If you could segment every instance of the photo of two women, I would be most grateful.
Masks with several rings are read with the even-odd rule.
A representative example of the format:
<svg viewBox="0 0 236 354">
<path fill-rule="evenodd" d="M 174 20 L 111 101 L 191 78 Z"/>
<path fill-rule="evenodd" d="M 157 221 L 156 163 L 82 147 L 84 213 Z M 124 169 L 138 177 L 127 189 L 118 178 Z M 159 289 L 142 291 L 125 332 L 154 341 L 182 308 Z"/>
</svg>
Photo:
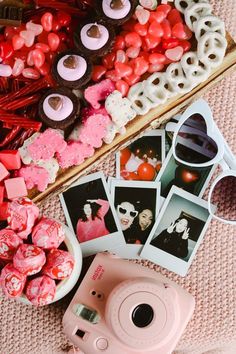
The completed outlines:
<svg viewBox="0 0 236 354">
<path fill-rule="evenodd" d="M 154 224 L 156 216 L 156 206 L 157 190 L 153 188 L 149 188 L 121 187 L 116 186 L 115 189 L 114 201 L 116 210 L 121 227 L 123 233 L 127 244 L 145 244 L 146 241 Z"/>
</svg>

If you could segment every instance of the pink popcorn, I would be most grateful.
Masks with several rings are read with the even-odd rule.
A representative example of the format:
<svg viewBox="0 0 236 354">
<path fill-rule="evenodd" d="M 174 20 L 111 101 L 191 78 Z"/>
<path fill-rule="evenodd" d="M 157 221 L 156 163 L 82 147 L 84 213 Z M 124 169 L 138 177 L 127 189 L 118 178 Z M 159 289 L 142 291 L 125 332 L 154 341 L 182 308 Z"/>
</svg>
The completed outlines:
<svg viewBox="0 0 236 354">
<path fill-rule="evenodd" d="M 26 185 L 27 189 L 31 189 L 35 187 L 41 192 L 42 192 L 46 189 L 48 185 L 50 180 L 50 176 L 48 171 L 43 167 L 38 166 L 33 164 L 27 166 L 25 166 L 21 168 L 18 172 L 19 176 L 24 178 Z"/>
<path fill-rule="evenodd" d="M 20 244 L 22 244 L 22 240 L 13 230 L 9 229 L 3 229 L 1 230 L 0 231 L 0 259 L 5 260 L 12 260 L 15 253 Z"/>
<path fill-rule="evenodd" d="M 27 275 L 27 276 L 35 274 L 39 272 L 42 268 L 46 261 L 46 257 L 44 251 L 38 247 L 35 246 L 30 244 L 23 244 L 19 246 L 19 247 L 13 258 L 13 264 L 15 268 L 23 274 Z"/>
<path fill-rule="evenodd" d="M 33 160 L 36 161 L 41 159 L 44 160 L 48 160 L 52 158 L 55 154 L 56 152 L 60 153 L 61 152 L 65 149 L 67 145 L 64 139 L 60 133 L 53 129 L 48 129 L 46 130 L 35 139 L 27 148 L 30 155 Z"/>
<path fill-rule="evenodd" d="M 26 198 L 20 198 L 12 201 L 8 206 L 8 216 L 7 220 L 10 228 L 17 233 L 18 236 L 22 239 L 26 239 L 31 232 L 34 225 L 39 216 L 39 209 L 30 199 Z"/>
<path fill-rule="evenodd" d="M 52 249 L 48 254 L 46 263 L 43 268 L 42 271 L 43 274 L 47 275 L 53 279 L 56 279 L 61 280 L 66 278 L 70 276 L 72 272 L 74 265 L 74 259 L 72 255 L 69 252 L 60 250 L 61 249 Z"/>
<path fill-rule="evenodd" d="M 105 136 L 106 135 L 107 127 L 111 120 L 110 119 L 108 115 L 105 116 L 101 114 L 97 114 L 89 117 L 81 128 L 79 134 L 79 138 L 82 142 L 90 145 L 96 148 L 97 148 L 101 147 L 103 142 L 102 140 Z"/>
<path fill-rule="evenodd" d="M 42 248 L 47 249 L 58 248 L 60 244 L 64 241 L 65 237 L 65 234 L 62 225 L 58 222 L 53 219 L 45 218 L 47 217 L 42 217 L 41 221 L 34 227 L 32 234 L 32 240 L 35 245 Z"/>
<path fill-rule="evenodd" d="M 71 166 L 78 165 L 80 165 L 84 160 L 86 158 L 93 156 L 94 152 L 94 148 L 91 146 L 87 144 L 80 142 L 73 141 L 69 141 L 67 147 L 62 153 L 58 153 L 57 155 L 57 159 L 61 168 L 67 168 Z"/>
<path fill-rule="evenodd" d="M 0 284 L 5 295 L 10 298 L 14 298 L 18 297 L 22 294 L 26 281 L 26 276 L 21 273 L 17 270 L 14 267 L 12 263 L 8 263 L 2 270 L 1 272 L 0 279 Z"/>
<path fill-rule="evenodd" d="M 56 284 L 54 280 L 45 275 L 38 277 L 29 281 L 27 285 L 26 286 L 26 290 L 25 292 L 26 296 L 31 303 L 36 306 L 41 306 L 46 305 L 52 302 L 55 296 L 56 292 Z"/>
<path fill-rule="evenodd" d="M 85 88 L 84 95 L 85 99 L 90 103 L 93 108 L 98 109 L 102 106 L 99 102 L 100 101 L 105 101 L 105 100 L 115 89 L 115 84 L 109 79 L 105 79 L 99 83 L 91 86 L 86 89 Z"/>
<path fill-rule="evenodd" d="M 81 114 L 81 118 L 83 123 L 85 123 L 87 119 L 91 116 L 99 114 L 106 116 L 108 115 L 108 113 L 104 106 L 102 106 L 98 109 L 94 109 L 93 107 L 87 107 L 82 109 Z"/>
</svg>

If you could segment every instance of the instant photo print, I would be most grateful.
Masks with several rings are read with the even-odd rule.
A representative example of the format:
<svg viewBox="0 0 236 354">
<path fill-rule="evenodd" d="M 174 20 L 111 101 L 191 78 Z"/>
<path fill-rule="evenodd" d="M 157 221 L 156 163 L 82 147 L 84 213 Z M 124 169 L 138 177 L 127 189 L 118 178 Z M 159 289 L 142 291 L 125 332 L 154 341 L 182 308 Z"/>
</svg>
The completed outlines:
<svg viewBox="0 0 236 354">
<path fill-rule="evenodd" d="M 176 161 L 173 155 L 173 149 L 170 150 L 165 160 L 159 173 L 158 173 L 156 181 L 161 182 L 161 197 L 166 198 L 172 186 L 174 185 L 190 193 L 199 197 L 202 197 L 208 185 L 215 170 L 216 170 L 217 164 L 212 166 L 206 167 L 194 167 L 186 166 Z"/>
<path fill-rule="evenodd" d="M 148 182 L 113 180 L 111 183 L 111 193 L 117 214 L 125 239 L 126 245 L 121 250 L 117 252 L 120 256 L 127 258 L 139 258 L 139 254 L 149 235 L 155 222 L 157 216 L 160 208 L 160 183 L 156 182 Z"/>
<path fill-rule="evenodd" d="M 100 172 L 91 174 L 80 179 L 67 190 L 59 195 L 68 226 L 73 230 L 80 244 L 82 251 L 84 257 L 95 254 L 98 252 L 109 250 L 110 251 L 116 251 L 117 247 L 125 246 L 125 241 L 116 213 L 103 173 Z"/>
<path fill-rule="evenodd" d="M 116 178 L 124 180 L 143 180 L 154 181 L 160 169 L 165 158 L 165 130 L 157 129 L 145 133 L 142 137 L 136 140 L 124 149 L 116 153 Z M 141 165 L 145 163 L 146 165 Z"/>
<path fill-rule="evenodd" d="M 182 276 L 186 275 L 189 268 L 203 238 L 211 219 L 207 202 L 187 192 L 182 190 L 175 186 L 173 186 L 170 191 L 164 203 L 164 204 L 146 243 L 140 253 L 141 257 L 147 259 L 176 273 Z"/>
</svg>

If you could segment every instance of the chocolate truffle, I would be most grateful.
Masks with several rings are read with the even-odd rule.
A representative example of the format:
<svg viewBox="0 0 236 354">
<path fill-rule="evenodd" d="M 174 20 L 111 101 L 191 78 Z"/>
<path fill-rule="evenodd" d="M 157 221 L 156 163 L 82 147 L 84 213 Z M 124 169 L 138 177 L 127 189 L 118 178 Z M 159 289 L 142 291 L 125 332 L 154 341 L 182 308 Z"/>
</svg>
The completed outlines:
<svg viewBox="0 0 236 354">
<path fill-rule="evenodd" d="M 101 56 L 107 53 L 112 45 L 115 37 L 115 33 L 112 27 L 108 25 L 105 21 L 97 20 L 91 20 L 81 26 L 74 36 L 75 38 L 75 43 L 79 50 L 85 55 L 90 57 L 97 56 Z"/>
<path fill-rule="evenodd" d="M 42 121 L 48 126 L 55 129 L 62 129 L 64 130 L 75 122 L 76 118 L 79 116 L 80 108 L 80 104 L 78 98 L 67 88 L 62 87 L 58 88 L 52 89 L 46 92 L 42 97 L 39 103 L 39 115 Z"/>
<path fill-rule="evenodd" d="M 54 61 L 52 68 L 52 74 L 54 78 L 58 83 L 59 85 L 73 89 L 78 89 L 85 85 L 90 79 L 92 74 L 92 64 L 90 60 L 75 50 L 67 50 L 57 55 Z"/>
<path fill-rule="evenodd" d="M 99 16 L 101 16 L 106 22 L 111 24 L 112 25 L 119 25 L 125 22 L 126 21 L 133 15 L 138 4 L 138 0 L 96 0 L 96 4 L 95 8 Z"/>
</svg>

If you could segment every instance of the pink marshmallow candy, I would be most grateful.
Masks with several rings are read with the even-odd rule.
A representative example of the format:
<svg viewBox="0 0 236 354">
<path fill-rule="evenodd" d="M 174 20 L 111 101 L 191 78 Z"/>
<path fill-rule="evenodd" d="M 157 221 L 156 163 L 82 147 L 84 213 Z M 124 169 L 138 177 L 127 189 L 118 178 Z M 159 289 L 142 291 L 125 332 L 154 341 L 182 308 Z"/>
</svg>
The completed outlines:
<svg viewBox="0 0 236 354">
<path fill-rule="evenodd" d="M 3 229 L 1 230 L 0 231 L 0 259 L 5 260 L 12 260 L 15 253 L 20 244 L 22 244 L 22 240 L 13 230 L 9 229 Z"/>
<path fill-rule="evenodd" d="M 43 274 L 47 275 L 53 279 L 56 279 L 61 280 L 66 278 L 70 276 L 73 270 L 74 264 L 74 259 L 72 255 L 69 252 L 58 249 L 52 249 L 48 254 L 46 263 L 43 268 L 42 271 Z"/>
<path fill-rule="evenodd" d="M 30 280 L 26 286 L 26 290 L 25 292 L 26 296 L 31 303 L 36 306 L 43 306 L 48 304 L 52 302 L 55 296 L 56 292 L 56 284 L 54 280 L 49 277 L 45 275 L 44 275 L 31 280 Z"/>
<path fill-rule="evenodd" d="M 26 281 L 26 276 L 21 273 L 17 270 L 14 267 L 12 263 L 9 263 L 2 269 L 0 277 L 0 284 L 5 295 L 10 298 L 14 298 L 18 297 L 22 294 Z"/>
<path fill-rule="evenodd" d="M 14 200 L 10 203 L 9 204 L 7 214 L 8 212 L 8 216 L 7 220 L 10 228 L 17 233 L 18 236 L 23 239 L 27 239 L 28 235 L 30 234 L 35 223 L 39 216 L 39 208 L 35 205 L 33 203 L 30 199 L 26 198 L 20 198 L 16 200 Z"/>
<path fill-rule="evenodd" d="M 89 117 L 81 128 L 80 132 L 79 133 L 79 138 L 84 144 L 88 144 L 96 148 L 98 148 L 102 146 L 103 140 L 101 140 L 105 137 L 107 129 L 108 124 L 111 122 L 110 117 L 107 115 L 105 116 L 101 114 L 96 114 L 98 115 L 93 115 Z"/>
<path fill-rule="evenodd" d="M 44 249 L 47 249 L 58 248 L 60 244 L 64 241 L 65 237 L 65 234 L 62 225 L 58 222 L 52 219 L 47 218 L 43 216 L 39 223 L 35 226 L 32 232 L 32 238 L 33 244 Z"/>
<path fill-rule="evenodd" d="M 84 162 L 85 158 L 92 156 L 94 153 L 94 148 L 90 145 L 75 141 L 69 141 L 66 148 L 62 153 L 58 153 L 57 155 L 57 159 L 59 164 L 61 168 L 67 168 L 71 166 L 75 166 L 79 165 Z"/>
<path fill-rule="evenodd" d="M 13 258 L 13 264 L 15 268 L 23 274 L 27 275 L 27 276 L 35 274 L 39 272 L 42 268 L 46 261 L 46 257 L 44 251 L 38 247 L 35 246 L 30 244 L 22 244 L 18 249 Z"/>
<path fill-rule="evenodd" d="M 46 189 L 48 185 L 50 180 L 50 176 L 48 171 L 45 168 L 32 164 L 31 165 L 25 166 L 21 168 L 18 172 L 19 176 L 24 178 L 26 185 L 27 189 L 31 189 L 35 187 L 41 192 L 42 192 Z"/>
</svg>

